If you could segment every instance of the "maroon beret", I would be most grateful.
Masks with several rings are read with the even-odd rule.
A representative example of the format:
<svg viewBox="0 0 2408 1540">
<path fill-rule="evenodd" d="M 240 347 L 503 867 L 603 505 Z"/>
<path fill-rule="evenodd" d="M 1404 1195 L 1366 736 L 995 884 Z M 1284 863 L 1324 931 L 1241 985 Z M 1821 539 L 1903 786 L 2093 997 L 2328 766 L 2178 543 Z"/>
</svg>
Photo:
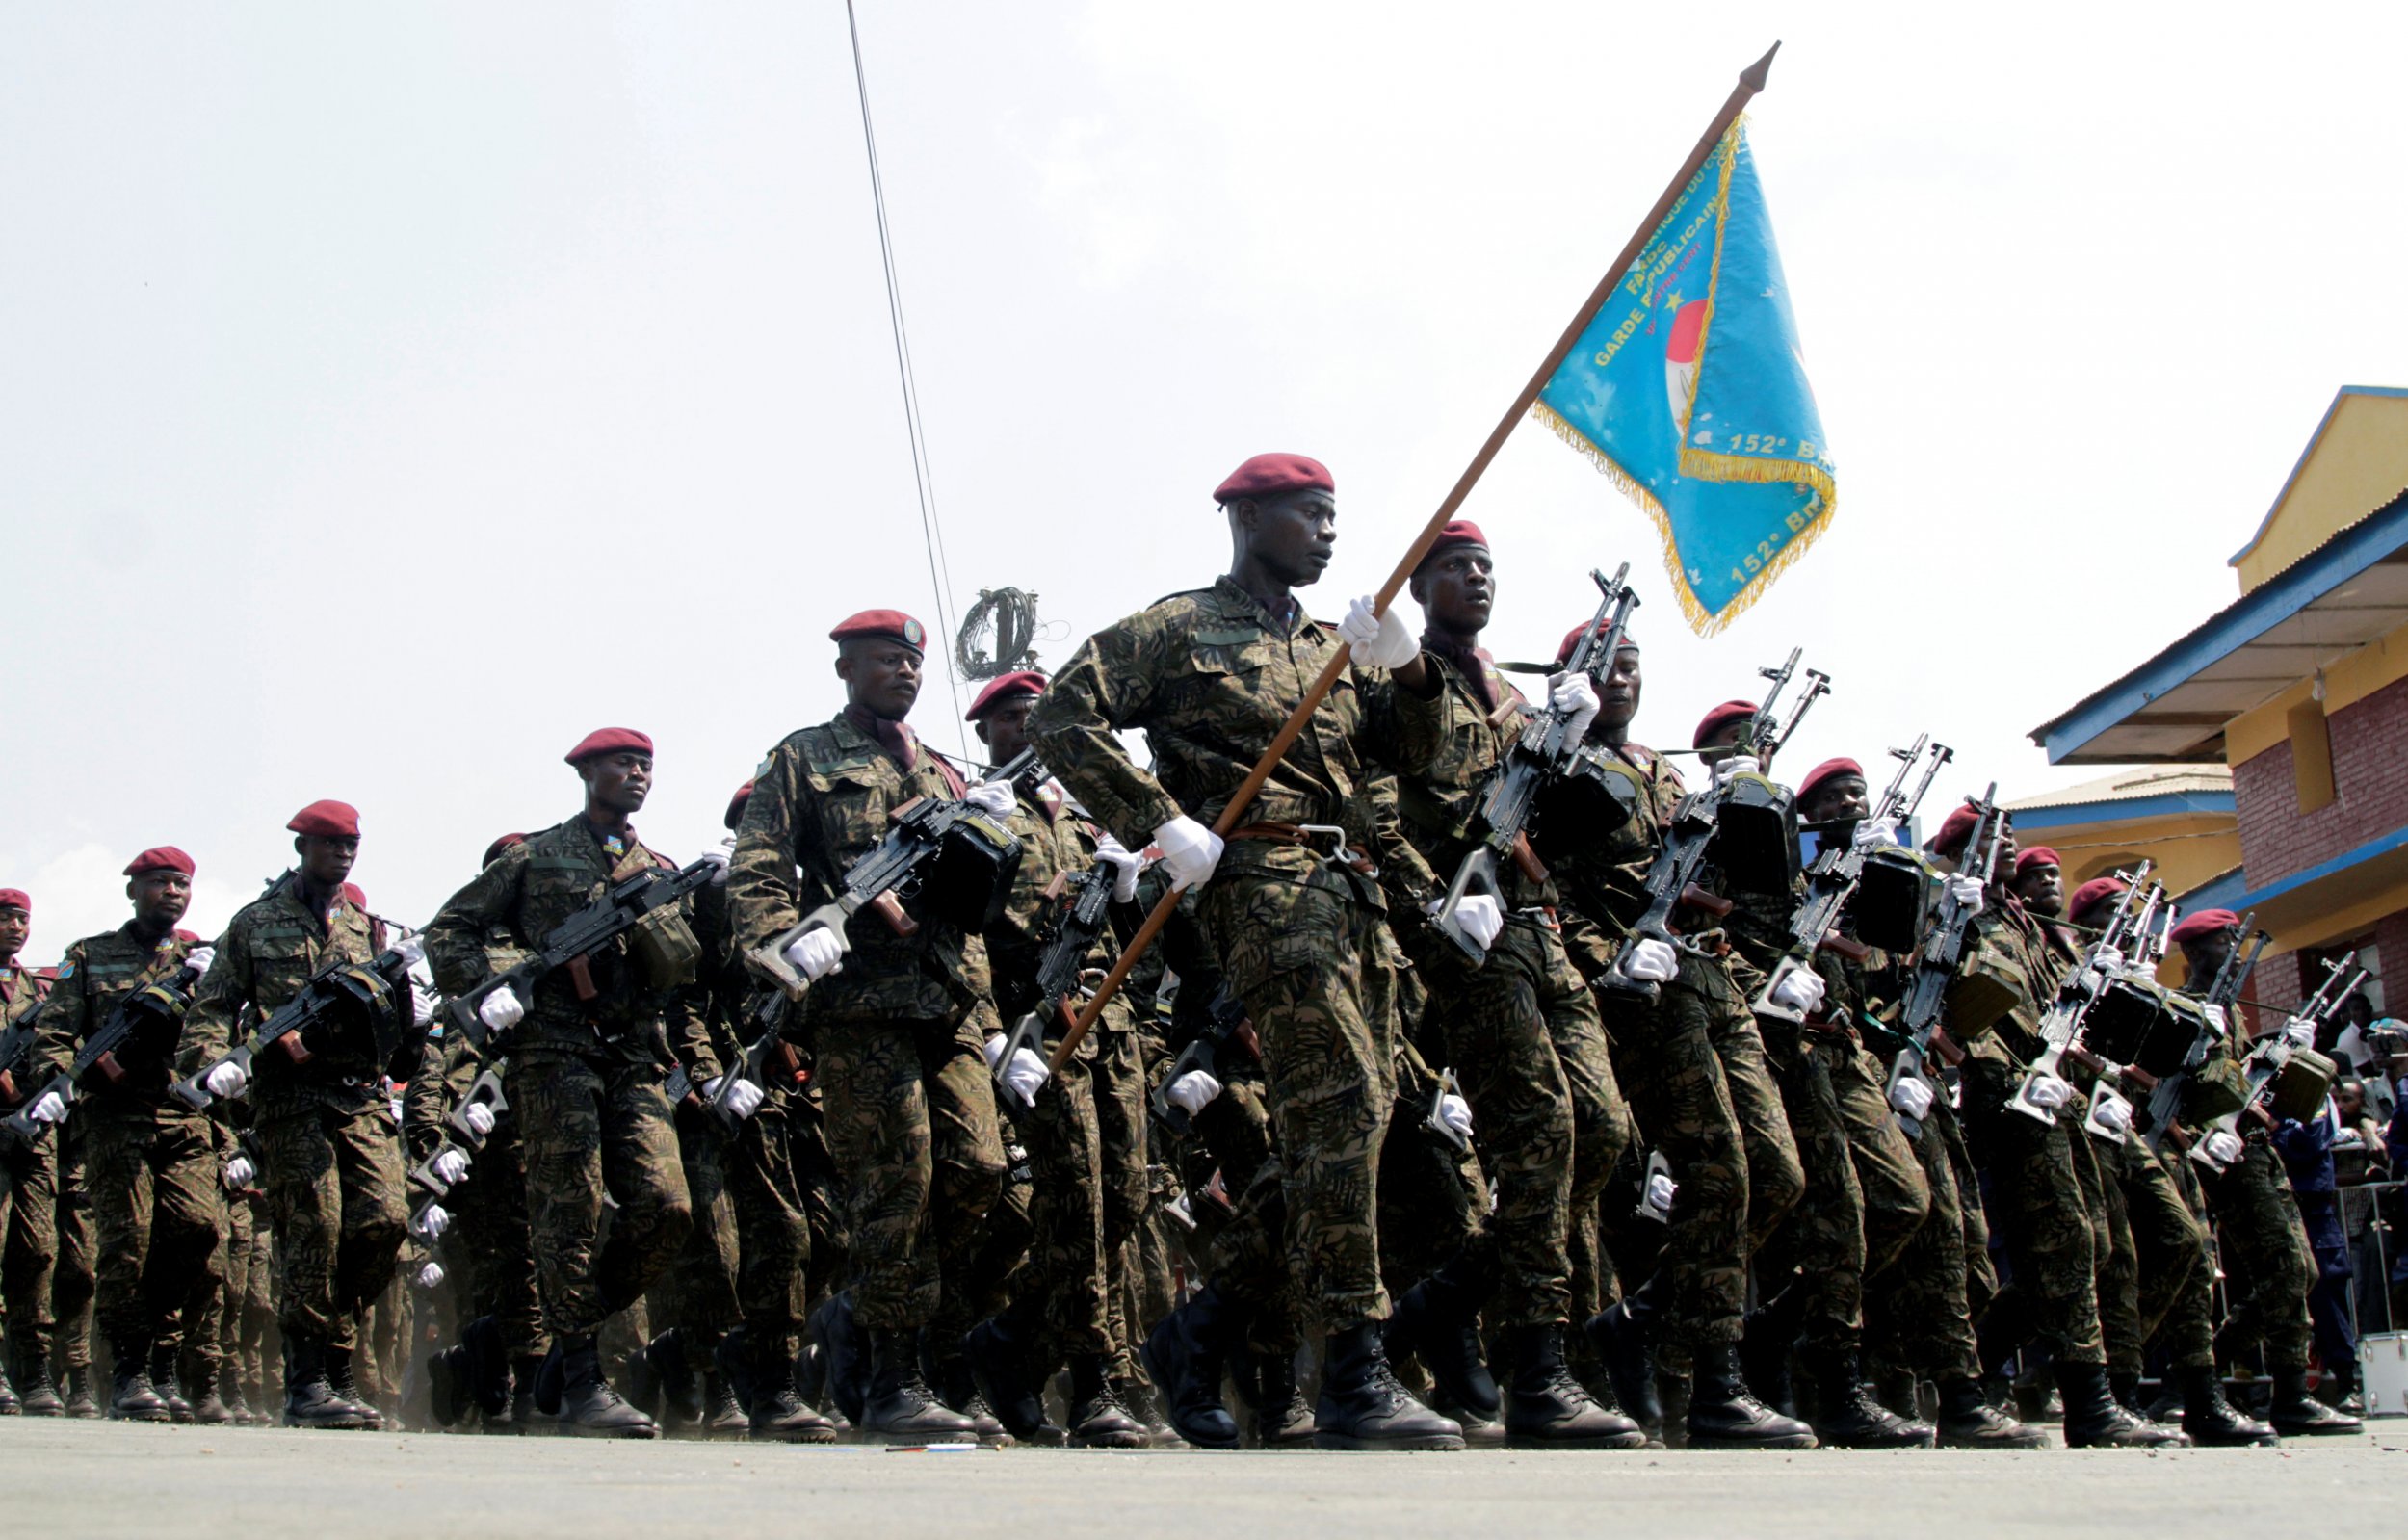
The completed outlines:
<svg viewBox="0 0 2408 1540">
<path fill-rule="evenodd" d="M 1457 519 L 1446 525 L 1424 558 L 1425 565 L 1443 551 L 1459 546 L 1476 546 L 1486 549 L 1490 543 L 1477 524 L 1470 521 Z"/>
<path fill-rule="evenodd" d="M 2112 875 L 2094 878 L 2077 888 L 2067 902 L 2066 917 L 2078 923 L 2083 916 L 2102 903 L 2114 901 L 2127 891 L 2128 883 Z"/>
<path fill-rule="evenodd" d="M 353 882 L 346 881 L 341 886 L 342 897 L 354 907 L 364 912 L 368 906 L 363 889 Z"/>
<path fill-rule="evenodd" d="M 2182 918 L 2172 928 L 2169 939 L 2178 944 L 2220 932 L 2237 929 L 2241 922 L 2239 916 L 2226 908 L 2209 908 Z"/>
<path fill-rule="evenodd" d="M 747 779 L 733 794 L 723 815 L 723 826 L 731 830 L 736 829 L 741 823 L 746 807 L 754 792 L 756 782 L 752 779 Z"/>
<path fill-rule="evenodd" d="M 31 906 L 30 897 L 25 891 L 12 888 L 0 889 L 0 908 L 15 908 L 30 914 Z"/>
<path fill-rule="evenodd" d="M 2062 865 L 2059 855 L 2054 848 L 2043 846 L 2034 846 L 2021 850 L 2016 863 L 2015 871 L 2019 876 L 2028 870 L 2039 866 L 2058 867 Z"/>
<path fill-rule="evenodd" d="M 927 634 L 921 623 L 897 609 L 875 609 L 857 613 L 838 624 L 828 635 L 831 639 L 840 642 L 855 638 L 883 637 L 898 640 L 916 650 L 926 651 Z"/>
<path fill-rule="evenodd" d="M 1574 646 L 1582 638 L 1588 623 L 1584 622 L 1570 629 L 1559 643 L 1556 656 L 1556 661 L 1559 666 L 1569 660 Z M 1639 645 L 1635 637 L 1626 631 L 1618 643 L 1618 650 L 1639 650 Z M 1595 628 L 1601 635 L 1606 628 L 1606 623 L 1599 623 Z"/>
<path fill-rule="evenodd" d="M 645 734 L 632 729 L 611 727 L 598 729 L 589 734 L 575 745 L 564 758 L 564 763 L 574 766 L 590 757 L 615 752 L 630 751 L 651 756 L 654 752 L 653 741 Z"/>
<path fill-rule="evenodd" d="M 172 846 L 162 846 L 145 849 L 135 857 L 124 870 L 123 874 L 131 878 L 155 870 L 172 870 L 188 876 L 196 874 L 196 863 L 187 853 Z"/>
<path fill-rule="evenodd" d="M 526 843 L 524 833 L 511 832 L 504 834 L 493 841 L 486 848 L 481 861 L 481 866 L 489 866 L 509 848 Z"/>
<path fill-rule="evenodd" d="M 1290 454 L 1264 454 L 1251 457 L 1228 476 L 1213 494 L 1217 504 L 1226 505 L 1236 500 L 1309 489 L 1334 494 L 1334 482 L 1329 471 L 1318 461 L 1304 456 Z"/>
<path fill-rule="evenodd" d="M 1975 806 L 1970 800 L 1950 812 L 1929 843 L 1929 849 L 1935 854 L 1952 859 L 1962 852 L 1980 816 Z"/>
<path fill-rule="evenodd" d="M 1024 669 L 1005 673 L 990 681 L 977 695 L 966 714 L 966 719 L 973 722 L 979 721 L 1003 701 L 1016 696 L 1041 694 L 1048 683 L 1047 677 L 1039 670 Z"/>
<path fill-rule="evenodd" d="M 288 822 L 287 829 L 305 836 L 334 838 L 355 838 L 359 837 L 358 811 L 351 805 L 338 800 L 322 799 L 306 805 Z"/>
<path fill-rule="evenodd" d="M 1796 795 L 1800 802 L 1810 797 L 1825 782 L 1843 775 L 1852 775 L 1862 778 L 1864 774 L 1863 767 L 1852 759 L 1841 757 L 1824 761 L 1813 768 L 1799 784 Z"/>
<path fill-rule="evenodd" d="M 1714 736 L 1735 723 L 1752 718 L 1758 709 L 1756 702 L 1741 700 L 1730 700 L 1712 708 L 1701 720 L 1693 734 L 1692 748 L 1703 748 Z"/>
</svg>

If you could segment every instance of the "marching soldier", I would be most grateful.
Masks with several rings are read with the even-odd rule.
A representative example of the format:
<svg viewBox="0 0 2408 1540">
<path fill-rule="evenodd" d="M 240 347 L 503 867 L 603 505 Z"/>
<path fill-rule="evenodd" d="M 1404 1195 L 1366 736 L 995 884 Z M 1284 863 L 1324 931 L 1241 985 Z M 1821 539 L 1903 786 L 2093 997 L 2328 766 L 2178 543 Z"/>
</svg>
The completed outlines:
<svg viewBox="0 0 2408 1540">
<path fill-rule="evenodd" d="M 65 1406 L 52 1381 L 50 1360 L 54 1324 L 52 1292 L 58 1246 L 56 1218 L 58 1137 L 24 1143 L 0 1136 L 0 1307 L 4 1307 L 10 1363 L 0 1369 L 0 1410 L 19 1410 L 27 1416 L 62 1416 Z M 21 889 L 0 889 L 0 1042 L 34 1030 L 21 1025 L 47 993 L 44 981 L 16 961 L 30 933 L 31 898 Z M 40 1087 L 31 1083 L 31 1051 L 22 1055 L 13 1075 L 0 1063 L 0 1076 L 22 1083 L 0 1086 L 0 1103 L 13 1107 Z"/>
</svg>

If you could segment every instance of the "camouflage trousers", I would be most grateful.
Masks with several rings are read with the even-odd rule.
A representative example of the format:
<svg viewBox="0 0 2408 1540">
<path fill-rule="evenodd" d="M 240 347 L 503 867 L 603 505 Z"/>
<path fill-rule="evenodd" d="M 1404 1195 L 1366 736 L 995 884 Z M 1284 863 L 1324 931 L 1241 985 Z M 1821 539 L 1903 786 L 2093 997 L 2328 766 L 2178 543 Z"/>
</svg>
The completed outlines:
<svg viewBox="0 0 2408 1540">
<path fill-rule="evenodd" d="M 2212 1364 L 2212 1292 L 2215 1266 L 2207 1226 L 2194 1211 L 2170 1163 L 2183 1158 L 2175 1151 L 2156 1155 L 2134 1135 L 2125 1144 L 2101 1151 L 2120 1191 L 2136 1249 L 2136 1310 L 2142 1341 L 2159 1348 L 2175 1368 L 2204 1368 Z"/>
<path fill-rule="evenodd" d="M 1980 1270 L 1987 1273 L 1986 1230 L 1982 1225 L 1977 1189 L 1973 1195 L 1970 1218 L 1951 1145 L 1959 1145 L 1953 1110 L 1943 1104 L 1936 1105 L 1909 1145 L 1919 1166 L 1929 1202 L 1925 1219 L 1910 1234 L 1895 1264 L 1868 1278 L 1866 1343 L 1880 1366 L 1905 1370 L 1934 1381 L 1978 1378 L 1980 1365 L 1967 1288 L 1975 1273 L 1969 1258 L 1969 1244 L 1984 1248 Z"/>
<path fill-rule="evenodd" d="M 1036 1328 L 1044 1358 L 1111 1354 L 1112 1348 L 1105 1225 L 1104 1153 L 1090 1057 L 1073 1057 L 1038 1093 L 1034 1107 L 1021 1109 L 1012 1121 L 1031 1161 L 1030 1214 L 1031 1243 L 1027 1263 L 1014 1281 L 1007 1315 Z"/>
<path fill-rule="evenodd" d="M 2283 1164 L 2263 1135 L 2246 1138 L 2243 1155 L 2227 1172 L 2208 1177 L 2204 1184 L 2216 1224 L 2228 1291 L 2227 1338 L 2237 1345 L 2262 1340 L 2268 1370 L 2306 1368 L 2314 1336 L 2308 1298 L 2319 1272 Z"/>
<path fill-rule="evenodd" d="M 227 1224 L 222 1256 L 223 1284 L 216 1331 L 222 1359 L 222 1373 L 227 1385 L 240 1388 L 246 1397 L 268 1394 L 269 1382 L 265 1351 L 268 1334 L 275 1319 L 272 1234 L 262 1198 L 246 1193 L 229 1196 L 226 1202 Z"/>
<path fill-rule="evenodd" d="M 991 1081 L 977 1026 L 966 1017 L 960 1021 L 821 1022 L 813 1031 L 829 1152 L 843 1184 L 840 1209 L 851 1239 L 851 1288 L 856 1318 L 868 1330 L 904 1330 L 947 1319 L 967 1330 L 983 1219 L 1003 1189 L 1006 1166 Z"/>
<path fill-rule="evenodd" d="M 2103 1344 L 2109 1369 L 2119 1374 L 2139 1374 L 2143 1366 L 2138 1257 L 2122 1188 L 2112 1173 L 2117 1146 L 2087 1133 L 2082 1126 L 2088 1116 L 2088 1100 L 2079 1097 L 2057 1115 L 2071 1131 L 2069 1140 L 2090 1216 L 2095 1277 Z"/>
<path fill-rule="evenodd" d="M 737 1130 L 723 1157 L 727 1193 L 733 1210 L 737 1240 L 736 1297 L 755 1364 L 775 1372 L 775 1366 L 789 1363 L 800 1346 L 809 1301 L 808 1279 L 812 1254 L 811 1219 L 798 1176 L 795 1157 L 794 1113 L 798 1098 L 777 1090 Z"/>
<path fill-rule="evenodd" d="M 86 1178 L 93 1214 L 98 1324 L 116 1351 L 142 1350 L 172 1326 L 187 1308 L 213 1295 L 217 1285 L 212 1273 L 224 1218 L 221 1169 L 208 1123 L 198 1115 L 180 1111 L 112 1108 L 92 1110 L 85 1130 Z M 194 1347 L 214 1346 L 214 1330 L 203 1328 Z"/>
<path fill-rule="evenodd" d="M 1494 1210 L 1475 1216 L 1482 1245 L 1495 1254 L 1500 1281 L 1484 1316 L 1495 1326 L 1559 1323 L 1601 1308 L 1597 1296 L 1612 1288 L 1592 1223 L 1577 1227 L 1573 1214 L 1595 1212 L 1599 1195 L 1632 1138 L 1595 1000 L 1566 956 L 1557 926 L 1536 915 L 1514 914 L 1476 969 L 1451 959 L 1435 959 L 1422 972 L 1430 988 L 1425 1023 L 1438 1033 L 1473 1114 L 1480 1163 L 1495 1185 Z M 1584 1298 L 1574 1298 L 1575 1251 L 1584 1256 Z"/>
<path fill-rule="evenodd" d="M 554 1339 L 592 1334 L 611 1317 L 636 1303 L 672 1262 L 694 1221 L 660 1072 L 654 1065 L 521 1055 L 511 1060 L 508 1087 L 525 1153 L 527 1207 L 545 1327 Z M 605 1191 L 615 1206 L 607 1241 L 601 1239 Z"/>
<path fill-rule="evenodd" d="M 278 1318 L 284 1337 L 354 1347 L 366 1309 L 392 1282 L 408 1217 L 406 1172 L 398 1131 L 380 1097 L 353 1111 L 324 1102 L 260 1119 L 254 1135 L 276 1240 Z"/>
<path fill-rule="evenodd" d="M 821 1299 L 838 1291 L 849 1271 L 850 1235 L 841 1212 L 841 1188 L 827 1141 L 824 1107 L 816 1077 L 809 1083 L 789 1093 L 786 1102 L 789 1161 L 808 1230 L 805 1295 L 807 1308 L 815 1308 Z"/>
<path fill-rule="evenodd" d="M 2006 1109 L 2023 1077 L 2021 1070 L 1992 1058 L 1971 1058 L 1961 1067 L 1961 1116 L 1971 1150 L 1991 1180 L 1989 1218 L 2002 1237 L 2014 1274 L 2011 1285 L 2000 1291 L 1979 1321 L 1985 1363 L 1996 1364 L 2035 1334 L 2057 1362 L 2104 1366 L 2106 1358 L 2096 1290 L 2093 1230 L 2071 1140 L 2087 1137 L 2063 1115 L 2047 1125 Z"/>
<path fill-rule="evenodd" d="M 1456 1256 L 1469 1252 L 1486 1266 L 1497 1262 L 1497 1249 L 1481 1230 L 1489 1190 L 1479 1157 L 1428 1127 L 1428 1114 L 1437 1092 L 1437 1082 L 1416 1057 L 1408 1057 L 1399 1072 L 1399 1088 L 1379 1161 L 1379 1241 L 1382 1278 L 1392 1294 L 1400 1294 Z"/>
<path fill-rule="evenodd" d="M 1377 1231 L 1379 1157 L 1395 1094 L 1397 962 L 1381 913 L 1337 874 L 1226 870 L 1202 890 L 1201 914 L 1223 962 L 1228 985 L 1243 998 L 1261 1045 L 1285 1221 L 1274 1229 L 1260 1178 L 1251 1186 L 1232 1228 L 1285 1233 L 1284 1264 L 1297 1297 L 1333 1333 L 1387 1316 L 1390 1302 L 1381 1283 Z M 1248 1278 L 1219 1278 L 1242 1303 L 1257 1309 L 1279 1293 L 1279 1279 L 1259 1267 Z M 1260 1259 L 1268 1248 L 1259 1242 L 1247 1249 Z"/>
<path fill-rule="evenodd" d="M 5 1316 L 10 1354 L 6 1367 L 12 1375 L 23 1377 L 34 1365 L 48 1363 L 55 1324 L 52 1293 L 58 1253 L 56 1153 L 59 1141 L 55 1135 L 35 1144 L 0 1147 L 0 1314 Z"/>
<path fill-rule="evenodd" d="M 736 1279 L 740 1251 L 734 1205 L 729 1194 L 727 1165 L 732 1158 L 729 1133 L 715 1113 L 691 1102 L 671 1109 L 692 1222 L 676 1256 L 656 1282 L 648 1299 L 648 1326 L 654 1333 L 676 1327 L 692 1362 L 708 1364 L 719 1344 L 741 1318 Z"/>
<path fill-rule="evenodd" d="M 54 1137 L 56 1157 L 58 1250 L 52 1289 L 52 1318 L 56 1323 L 56 1361 L 61 1370 L 82 1370 L 91 1365 L 96 1282 L 94 1221 L 87 1176 L 85 1119 L 71 1119 Z"/>
<path fill-rule="evenodd" d="M 1139 1372 L 1134 1347 L 1154 1317 L 1130 1315 L 1125 1305 L 1130 1293 L 1129 1268 L 1136 1255 L 1130 1246 L 1154 1206 L 1149 1170 L 1148 1093 L 1141 1038 L 1133 1027 L 1119 1027 L 1108 1016 L 1093 1039 L 1098 1049 L 1090 1066 L 1101 1145 L 1104 1233 L 1107 1273 L 1109 1372 L 1116 1377 L 1135 1377 Z"/>
<path fill-rule="evenodd" d="M 528 1202 L 527 1162 L 516 1109 L 502 1114 L 473 1162 L 467 1179 L 444 1201 L 457 1220 L 442 1241 L 446 1266 L 463 1282 L 468 1317 L 490 1317 L 496 1321 L 507 1354 L 514 1360 L 545 1356 L 550 1346 L 542 1317 Z"/>
</svg>

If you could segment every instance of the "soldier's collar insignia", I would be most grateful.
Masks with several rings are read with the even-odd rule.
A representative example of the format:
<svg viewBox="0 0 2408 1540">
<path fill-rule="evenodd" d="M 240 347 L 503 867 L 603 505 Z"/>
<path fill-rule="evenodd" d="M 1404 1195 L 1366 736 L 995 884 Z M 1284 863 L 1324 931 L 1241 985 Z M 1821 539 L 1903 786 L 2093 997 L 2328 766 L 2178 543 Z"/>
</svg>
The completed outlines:
<svg viewBox="0 0 2408 1540">
<path fill-rule="evenodd" d="M 615 855 L 624 855 L 625 846 L 620 836 L 614 834 L 604 837 L 603 846 L 606 852 Z"/>
</svg>

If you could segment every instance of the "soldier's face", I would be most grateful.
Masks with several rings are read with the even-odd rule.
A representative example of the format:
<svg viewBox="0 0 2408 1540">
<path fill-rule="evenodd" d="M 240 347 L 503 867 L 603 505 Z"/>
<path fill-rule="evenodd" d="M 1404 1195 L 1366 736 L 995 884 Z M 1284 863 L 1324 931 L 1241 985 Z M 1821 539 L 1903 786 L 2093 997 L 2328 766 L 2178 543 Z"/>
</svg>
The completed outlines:
<svg viewBox="0 0 2408 1540">
<path fill-rule="evenodd" d="M 1477 635 L 1489 624 L 1495 593 L 1492 557 L 1484 547 L 1466 545 L 1452 546 L 1426 563 L 1412 579 L 1412 591 L 1429 622 L 1440 630 L 1461 636 Z"/>
<path fill-rule="evenodd" d="M 2015 889 L 2027 908 L 2053 919 L 2061 913 L 2064 901 L 2061 870 L 2054 864 L 2039 863 L 2018 872 L 2015 880 Z"/>
<path fill-rule="evenodd" d="M 1800 816 L 1807 823 L 1861 821 L 1870 810 L 1868 782 L 1861 776 L 1842 773 L 1827 778 L 1816 788 L 1812 798 L 1801 803 Z"/>
<path fill-rule="evenodd" d="M 1735 721 L 1724 726 L 1709 737 L 1698 750 L 1702 764 L 1712 766 L 1730 755 L 1742 729 L 1749 724 L 1744 721 Z"/>
<path fill-rule="evenodd" d="M 1611 667 L 1605 677 L 1599 691 L 1600 708 L 1596 726 L 1616 729 L 1626 728 L 1635 717 L 1639 706 L 1642 691 L 1640 653 L 1635 647 L 1617 650 Z"/>
<path fill-rule="evenodd" d="M 137 920 L 151 929 L 170 928 L 185 915 L 190 900 L 190 878 L 179 871 L 162 869 L 141 874 L 128 883 L 128 895 L 132 899 Z"/>
<path fill-rule="evenodd" d="M 30 930 L 30 916 L 27 911 L 13 906 L 0 908 L 0 961 L 12 959 L 21 951 L 28 938 Z"/>
<path fill-rule="evenodd" d="M 1000 765 L 1017 756 L 1028 746 L 1026 724 L 1037 697 L 1034 695 L 1018 695 L 999 703 L 976 724 L 977 733 L 987 748 L 991 760 Z"/>
<path fill-rule="evenodd" d="M 327 837 L 302 835 L 297 838 L 296 847 L 303 875 L 319 888 L 330 888 L 341 883 L 348 876 L 355 862 L 359 843 L 356 837 Z"/>
<path fill-rule="evenodd" d="M 1270 574 L 1291 587 L 1307 587 L 1322 576 L 1334 553 L 1336 508 L 1331 494 L 1308 489 L 1239 503 L 1232 511 L 1245 552 Z"/>
<path fill-rule="evenodd" d="M 2232 938 L 2229 932 L 2218 931 L 2186 940 L 2179 944 L 2186 962 L 2188 980 L 2203 986 L 2210 982 L 2223 967 L 2232 947 Z"/>
<path fill-rule="evenodd" d="M 872 638 L 851 639 L 841 645 L 835 670 L 847 686 L 849 703 L 866 709 L 885 720 L 900 721 L 907 716 L 921 688 L 923 654 L 902 641 L 889 639 Z"/>
<path fill-rule="evenodd" d="M 623 815 L 641 810 L 648 795 L 653 770 L 651 756 L 632 751 L 622 751 L 588 757 L 579 768 L 588 783 L 589 802 Z"/>
</svg>

